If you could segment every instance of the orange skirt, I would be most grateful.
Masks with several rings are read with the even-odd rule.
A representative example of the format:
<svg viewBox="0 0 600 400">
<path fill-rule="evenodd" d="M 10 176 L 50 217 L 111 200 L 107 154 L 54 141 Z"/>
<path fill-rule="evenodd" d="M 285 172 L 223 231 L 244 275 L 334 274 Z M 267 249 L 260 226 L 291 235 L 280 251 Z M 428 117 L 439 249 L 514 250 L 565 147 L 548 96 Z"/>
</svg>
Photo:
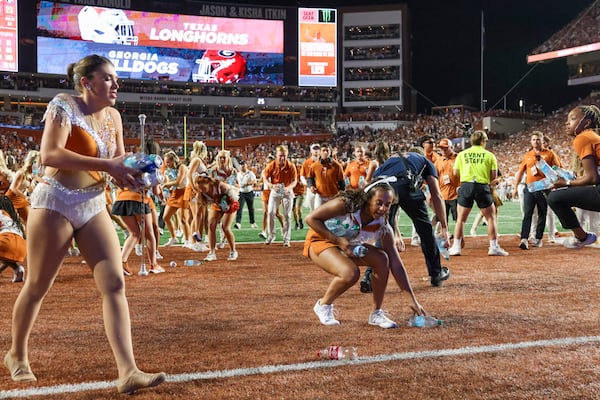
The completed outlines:
<svg viewBox="0 0 600 400">
<path fill-rule="evenodd" d="M 6 196 L 10 199 L 13 204 L 13 206 L 16 210 L 24 208 L 31 206 L 30 205 L 26 197 L 21 195 L 18 195 L 14 193 L 10 190 L 6 191 Z"/>
<path fill-rule="evenodd" d="M 185 197 L 186 188 L 181 188 L 170 192 L 170 195 L 167 201 L 167 205 L 176 208 L 182 208 L 186 209 L 189 208 L 189 200 L 186 200 Z"/>
<path fill-rule="evenodd" d="M 26 242 L 24 238 L 17 234 L 8 232 L 0 234 L 0 259 L 9 261 L 23 263 L 26 257 Z"/>
<path fill-rule="evenodd" d="M 325 239 L 313 230 L 310 228 L 305 239 L 304 244 L 303 254 L 305 257 L 309 257 L 309 249 L 312 248 L 314 253 L 318 255 L 326 249 L 334 247 L 339 247 L 334 243 Z"/>
</svg>

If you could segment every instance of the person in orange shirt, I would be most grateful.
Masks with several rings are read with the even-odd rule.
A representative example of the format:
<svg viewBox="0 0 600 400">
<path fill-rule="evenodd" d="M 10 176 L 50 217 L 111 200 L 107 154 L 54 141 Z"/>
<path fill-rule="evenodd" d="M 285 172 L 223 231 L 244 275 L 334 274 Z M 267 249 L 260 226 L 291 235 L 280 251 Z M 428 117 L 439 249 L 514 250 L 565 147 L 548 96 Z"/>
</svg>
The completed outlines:
<svg viewBox="0 0 600 400">
<path fill-rule="evenodd" d="M 267 239 L 268 237 L 267 230 L 268 232 L 268 204 L 271 190 L 267 187 L 267 183 L 265 182 L 262 173 L 259 182 L 263 189 L 261 192 L 261 200 L 263 209 L 262 228 L 261 232 L 259 232 L 258 236 L 263 239 Z M 281 227 L 283 227 L 283 216 L 281 213 L 279 206 L 276 211 L 276 217 L 279 222 Z M 270 154 L 265 158 L 266 165 L 275 160 L 274 156 Z"/>
<path fill-rule="evenodd" d="M 581 226 L 573 209 L 575 207 L 586 210 L 595 211 L 600 211 L 600 177 L 598 172 L 600 168 L 600 109 L 594 105 L 583 105 L 576 107 L 569 112 L 565 126 L 566 133 L 575 137 L 573 142 L 573 146 L 583 168 L 583 174 L 572 180 L 561 178 L 554 182 L 553 188 L 565 188 L 560 190 L 552 190 L 547 197 L 548 204 L 555 213 L 564 228 L 572 230 L 575 237 L 567 238 L 562 242 L 565 247 L 578 249 L 594 243 L 597 238 L 595 233 L 585 231 Z"/>
<path fill-rule="evenodd" d="M 265 187 L 271 190 L 268 203 L 268 227 L 269 231 L 265 244 L 269 245 L 274 241 L 276 233 L 275 230 L 275 222 L 277 210 L 281 204 L 283 208 L 283 225 L 282 229 L 283 243 L 284 247 L 290 247 L 291 233 L 291 223 L 294 193 L 293 195 L 293 190 L 297 183 L 297 173 L 296 166 L 292 162 L 288 160 L 288 148 L 284 145 L 279 145 L 276 147 L 275 160 L 269 163 L 264 170 L 262 176 Z"/>
<path fill-rule="evenodd" d="M 349 178 L 349 183 L 348 187 L 352 189 L 362 189 L 365 185 L 367 173 L 368 169 L 370 165 L 370 162 L 365 156 L 366 151 L 363 145 L 356 145 L 354 150 L 355 160 L 351 161 L 347 166 L 344 172 L 345 177 Z"/>
<path fill-rule="evenodd" d="M 296 230 L 300 229 L 304 229 L 303 212 L 302 210 L 304 202 L 305 196 L 306 186 L 299 179 L 293 191 L 294 195 L 293 206 L 293 216 Z M 297 169 L 298 177 L 300 175 L 302 168 L 302 163 L 296 158 L 295 162 Z"/>
<path fill-rule="evenodd" d="M 434 151 L 435 149 L 435 141 L 433 137 L 429 135 L 424 135 L 420 140 L 420 147 L 422 147 L 423 148 L 425 157 L 433 163 L 435 164 L 436 161 L 438 157 L 438 154 Z"/>
<path fill-rule="evenodd" d="M 306 187 L 304 201 L 304 206 L 311 211 L 315 208 L 315 194 L 309 189 L 307 185 L 307 181 L 311 166 L 318 161 L 319 157 L 320 145 L 316 143 L 310 145 L 310 156 L 306 158 L 302 165 L 300 172 L 300 182 Z"/>
<path fill-rule="evenodd" d="M 548 205 L 544 191 L 529 192 L 527 184 L 544 179 L 545 175 L 537 166 L 537 162 L 542 159 L 550 166 L 562 166 L 559 157 L 551 150 L 543 147 L 544 137 L 542 132 L 534 131 L 531 135 L 530 140 L 532 149 L 525 153 L 520 164 L 515 177 L 515 182 L 520 182 L 524 174 L 526 174 L 526 184 L 523 190 L 523 216 L 521 230 L 519 247 L 524 250 L 529 249 L 528 239 L 529 237 L 534 210 L 537 208 L 538 217 L 535 232 L 535 238 L 531 244 L 535 247 L 541 247 L 543 235 L 545 228 Z M 518 198 L 518 191 L 516 186 L 512 193 L 514 198 Z"/>
<path fill-rule="evenodd" d="M 438 172 L 438 179 L 441 193 L 446 206 L 446 216 L 452 215 L 453 220 L 456 221 L 457 217 L 457 210 L 458 188 L 460 185 L 460 178 L 454 173 L 453 168 L 457 155 L 454 151 L 452 141 L 446 138 L 444 138 L 439 141 L 438 147 L 441 151 L 441 155 L 437 157 L 436 161 L 434 164 Z M 434 225 L 438 217 L 434 216 Z"/>
<path fill-rule="evenodd" d="M 343 168 L 340 163 L 335 160 L 331 157 L 331 148 L 327 143 L 323 143 L 320 148 L 319 159 L 312 165 L 308 175 L 307 181 L 308 189 L 315 194 L 315 209 L 335 196 L 337 193 L 345 188 Z"/>
</svg>

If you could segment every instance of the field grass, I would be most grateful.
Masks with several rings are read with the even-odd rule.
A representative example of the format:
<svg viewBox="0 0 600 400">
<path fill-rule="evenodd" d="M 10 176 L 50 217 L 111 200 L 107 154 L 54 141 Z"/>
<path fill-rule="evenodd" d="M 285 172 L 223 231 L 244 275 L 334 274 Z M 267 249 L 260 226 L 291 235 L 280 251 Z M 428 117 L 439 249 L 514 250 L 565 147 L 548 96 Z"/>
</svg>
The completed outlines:
<svg viewBox="0 0 600 400">
<path fill-rule="evenodd" d="M 500 235 L 513 234 L 518 234 L 521 229 L 521 213 L 518 200 L 511 202 L 507 202 L 499 209 L 499 218 L 498 227 Z M 258 235 L 262 230 L 251 228 L 246 207 L 243 211 L 242 225 L 242 229 L 234 229 L 236 241 L 240 243 L 263 241 Z M 412 226 L 411 222 L 404 212 L 401 212 L 399 218 L 399 226 L 403 236 L 410 239 Z M 260 228 L 262 225 L 262 218 L 263 212 L 262 203 L 258 197 L 255 201 L 255 217 L 256 223 Z M 303 240 L 306 234 L 308 228 L 305 223 L 304 230 L 295 230 L 292 225 L 292 241 L 296 241 Z M 478 212 L 477 207 L 474 207 L 469 217 L 468 222 L 465 228 L 465 235 L 469 235 L 472 223 Z M 163 244 L 171 237 L 165 227 L 164 233 L 161 237 L 160 243 Z M 486 226 L 480 225 L 477 229 L 478 235 L 486 235 Z M 277 222 L 277 236 L 276 240 L 281 240 L 281 231 Z M 450 220 L 450 233 L 453 233 L 454 225 L 454 221 Z M 309 209 L 303 209 L 303 216 L 308 215 Z M 556 224 L 559 231 L 565 231 L 560 227 L 560 223 L 556 221 Z M 122 233 L 120 232 L 121 238 L 122 240 Z"/>
</svg>

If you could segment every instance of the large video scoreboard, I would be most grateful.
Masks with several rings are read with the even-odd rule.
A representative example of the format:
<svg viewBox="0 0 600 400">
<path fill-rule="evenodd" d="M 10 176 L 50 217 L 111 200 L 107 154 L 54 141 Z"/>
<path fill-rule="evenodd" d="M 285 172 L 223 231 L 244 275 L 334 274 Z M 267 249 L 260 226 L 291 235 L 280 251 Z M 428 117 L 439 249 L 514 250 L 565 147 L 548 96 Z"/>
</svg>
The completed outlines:
<svg viewBox="0 0 600 400">
<path fill-rule="evenodd" d="M 19 0 L 24 22 L 19 31 L 22 55 L 18 71 L 43 74 L 64 75 L 68 64 L 76 61 L 89 54 L 100 54 L 112 60 L 120 77 L 126 79 L 165 80 L 183 82 L 262 85 L 337 86 L 337 66 L 336 9 L 301 9 L 290 7 L 271 7 L 192 2 L 113 0 Z"/>
</svg>

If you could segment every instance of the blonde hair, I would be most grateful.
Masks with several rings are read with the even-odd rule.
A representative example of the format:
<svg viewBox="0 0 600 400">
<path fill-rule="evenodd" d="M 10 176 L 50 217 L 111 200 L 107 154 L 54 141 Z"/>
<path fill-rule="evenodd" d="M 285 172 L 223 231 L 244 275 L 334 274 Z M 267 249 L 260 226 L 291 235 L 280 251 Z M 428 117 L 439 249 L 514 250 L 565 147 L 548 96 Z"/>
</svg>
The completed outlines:
<svg viewBox="0 0 600 400">
<path fill-rule="evenodd" d="M 195 141 L 193 144 L 193 148 L 191 154 L 191 158 L 196 157 L 198 157 L 204 161 L 206 159 L 207 153 L 207 148 L 206 144 L 202 141 Z"/>
</svg>

